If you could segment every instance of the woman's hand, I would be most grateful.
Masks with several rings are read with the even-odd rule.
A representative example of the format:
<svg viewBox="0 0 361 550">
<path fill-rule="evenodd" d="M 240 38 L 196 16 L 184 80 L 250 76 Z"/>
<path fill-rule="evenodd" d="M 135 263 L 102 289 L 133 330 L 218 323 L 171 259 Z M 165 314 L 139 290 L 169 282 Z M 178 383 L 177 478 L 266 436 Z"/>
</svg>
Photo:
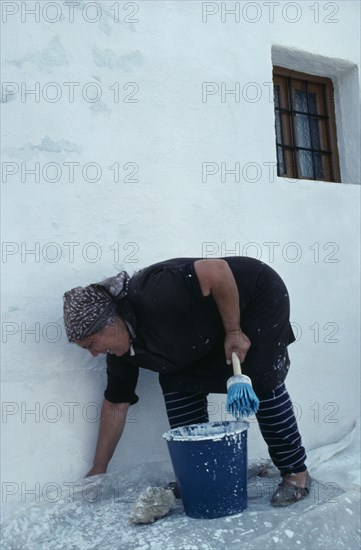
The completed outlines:
<svg viewBox="0 0 361 550">
<path fill-rule="evenodd" d="M 97 475 L 106 473 L 106 468 L 102 467 L 99 467 L 93 466 L 86 475 L 85 477 L 89 477 Z"/>
<path fill-rule="evenodd" d="M 224 346 L 227 364 L 232 364 L 231 358 L 233 350 L 236 352 L 239 358 L 241 363 L 243 363 L 246 357 L 246 355 L 251 345 L 249 338 L 243 333 L 241 329 L 240 329 L 227 332 L 225 338 Z"/>
</svg>

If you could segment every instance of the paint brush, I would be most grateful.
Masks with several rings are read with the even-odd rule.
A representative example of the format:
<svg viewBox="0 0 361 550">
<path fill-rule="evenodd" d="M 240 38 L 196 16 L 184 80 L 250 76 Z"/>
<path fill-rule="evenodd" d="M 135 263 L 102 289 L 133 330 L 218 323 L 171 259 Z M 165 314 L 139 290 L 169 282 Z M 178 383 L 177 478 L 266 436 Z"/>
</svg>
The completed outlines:
<svg viewBox="0 0 361 550">
<path fill-rule="evenodd" d="M 247 375 L 242 374 L 240 361 L 236 353 L 232 351 L 232 361 L 234 376 L 228 379 L 227 384 L 227 400 L 226 411 L 237 418 L 250 416 L 256 413 L 259 406 L 259 401 L 253 389 L 251 380 Z"/>
</svg>

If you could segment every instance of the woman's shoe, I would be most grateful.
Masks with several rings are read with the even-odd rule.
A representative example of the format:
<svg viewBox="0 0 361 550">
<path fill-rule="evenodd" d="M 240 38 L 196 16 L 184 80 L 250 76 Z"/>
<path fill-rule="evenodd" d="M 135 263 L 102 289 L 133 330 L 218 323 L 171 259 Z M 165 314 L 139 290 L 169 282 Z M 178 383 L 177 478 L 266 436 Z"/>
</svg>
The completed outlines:
<svg viewBox="0 0 361 550">
<path fill-rule="evenodd" d="M 301 484 L 300 475 L 297 473 L 293 473 L 287 474 L 282 477 L 282 481 L 273 495 L 270 503 L 275 506 L 286 506 L 292 504 L 301 500 L 309 494 L 311 485 L 311 478 L 306 470 L 306 478 L 304 482 L 302 482 L 303 487 L 298 485 Z"/>
</svg>

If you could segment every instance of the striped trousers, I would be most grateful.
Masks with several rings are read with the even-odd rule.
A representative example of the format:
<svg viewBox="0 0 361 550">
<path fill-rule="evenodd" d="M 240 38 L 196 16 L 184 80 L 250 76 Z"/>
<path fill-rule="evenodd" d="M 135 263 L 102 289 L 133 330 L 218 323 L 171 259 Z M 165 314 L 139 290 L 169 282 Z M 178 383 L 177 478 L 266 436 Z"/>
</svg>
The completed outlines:
<svg viewBox="0 0 361 550">
<path fill-rule="evenodd" d="M 276 389 L 262 397 L 256 417 L 263 437 L 267 445 L 270 456 L 274 464 L 280 471 L 281 476 L 294 472 L 300 472 L 306 470 L 305 462 L 306 458 L 305 450 L 302 444 L 291 400 L 284 383 Z M 164 394 L 164 398 L 168 417 L 171 428 L 209 421 L 207 405 L 207 394 L 201 393 L 193 393 L 173 392 Z"/>
</svg>

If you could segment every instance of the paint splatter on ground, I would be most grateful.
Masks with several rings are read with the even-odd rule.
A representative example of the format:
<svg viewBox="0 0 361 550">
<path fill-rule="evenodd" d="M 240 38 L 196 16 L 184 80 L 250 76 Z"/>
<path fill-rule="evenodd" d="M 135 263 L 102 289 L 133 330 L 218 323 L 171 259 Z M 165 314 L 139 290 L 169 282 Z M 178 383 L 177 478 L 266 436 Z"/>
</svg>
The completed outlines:
<svg viewBox="0 0 361 550">
<path fill-rule="evenodd" d="M 181 501 L 177 501 L 176 508 L 167 516 L 150 525 L 131 525 L 129 516 L 140 493 L 149 485 L 161 485 L 172 479 L 172 472 L 169 462 L 147 463 L 126 471 L 121 471 L 84 480 L 71 497 L 52 503 L 33 504 L 20 510 L 3 524 L 3 550 L 70 550 L 111 548 L 122 550 L 213 550 L 224 548 L 231 550 L 272 549 L 354 549 L 359 548 L 360 541 L 359 508 L 360 492 L 356 485 L 342 488 L 342 483 L 314 481 L 311 493 L 308 498 L 288 508 L 274 508 L 269 503 L 269 498 L 279 481 L 276 473 L 269 469 L 267 476 L 257 477 L 258 464 L 251 465 L 249 473 L 247 510 L 237 515 L 211 520 L 196 520 L 185 516 Z M 331 459 L 337 468 L 342 460 L 341 454 L 337 460 Z"/>
</svg>

